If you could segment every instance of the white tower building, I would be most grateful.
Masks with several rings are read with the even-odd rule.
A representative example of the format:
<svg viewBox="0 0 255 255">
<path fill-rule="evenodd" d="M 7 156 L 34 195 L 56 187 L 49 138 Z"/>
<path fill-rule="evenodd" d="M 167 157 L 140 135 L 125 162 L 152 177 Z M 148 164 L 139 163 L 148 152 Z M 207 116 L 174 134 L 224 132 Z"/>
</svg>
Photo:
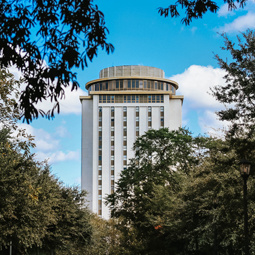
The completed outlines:
<svg viewBox="0 0 255 255">
<path fill-rule="evenodd" d="M 165 79 L 163 70 L 157 68 L 144 66 L 132 66 L 119 66 L 106 68 L 100 71 L 100 78 L 89 82 L 85 85 L 90 95 L 80 97 L 82 105 L 82 161 L 81 184 L 82 189 L 87 190 L 88 194 L 87 198 L 89 202 L 89 206 L 91 210 L 106 219 L 110 216 L 109 210 L 104 203 L 104 197 L 114 191 L 114 184 L 118 180 L 120 172 L 127 167 L 129 159 L 135 156 L 132 148 L 137 136 L 144 134 L 149 129 L 158 129 L 162 127 L 167 127 L 171 130 L 178 129 L 181 125 L 183 96 L 179 96 L 175 95 L 178 85 L 176 82 Z"/>
</svg>

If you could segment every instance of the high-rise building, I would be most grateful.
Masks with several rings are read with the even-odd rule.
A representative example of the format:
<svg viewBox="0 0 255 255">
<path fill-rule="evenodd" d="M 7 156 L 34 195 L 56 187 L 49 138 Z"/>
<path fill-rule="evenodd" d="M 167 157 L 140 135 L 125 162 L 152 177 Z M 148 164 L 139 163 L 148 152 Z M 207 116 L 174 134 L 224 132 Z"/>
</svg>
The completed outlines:
<svg viewBox="0 0 255 255">
<path fill-rule="evenodd" d="M 117 66 L 106 68 L 100 71 L 100 78 L 95 80 L 89 81 L 86 85 L 89 95 L 80 97 L 82 105 L 82 161 L 81 188 L 87 190 L 89 206 L 92 211 L 105 218 L 109 218 L 109 210 L 104 203 L 104 197 L 114 191 L 115 182 L 118 180 L 120 172 L 127 167 L 129 158 L 134 157 L 133 144 L 138 136 L 143 134 L 150 129 L 158 129 L 162 127 L 167 127 L 171 130 L 178 129 L 181 125 L 183 96 L 177 96 L 175 91 L 179 88 L 177 83 L 168 79 L 165 79 L 163 70 L 152 67 L 130 65 L 132 66 Z"/>
</svg>

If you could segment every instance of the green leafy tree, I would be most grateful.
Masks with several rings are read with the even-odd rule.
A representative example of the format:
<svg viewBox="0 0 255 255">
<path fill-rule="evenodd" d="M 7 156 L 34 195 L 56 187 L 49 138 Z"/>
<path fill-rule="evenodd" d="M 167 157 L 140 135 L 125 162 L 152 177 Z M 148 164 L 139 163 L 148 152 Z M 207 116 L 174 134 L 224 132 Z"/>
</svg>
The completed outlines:
<svg viewBox="0 0 255 255">
<path fill-rule="evenodd" d="M 112 219 L 108 220 L 105 220 L 94 214 L 93 214 L 90 221 L 92 228 L 92 234 L 91 241 L 90 245 L 86 247 L 84 254 L 89 255 L 103 255 L 107 254 L 112 255 L 118 255 L 123 254 L 123 255 L 127 254 L 124 245 L 123 246 L 124 241 L 123 234 L 117 227 L 116 221 Z"/>
<path fill-rule="evenodd" d="M 113 51 L 113 45 L 106 42 L 108 31 L 105 25 L 104 16 L 92 0 L 61 0 L 43 1 L 33 0 L 25 1 L 17 0 L 13 1 L 9 0 L 3 0 L 0 4 L 0 49 L 1 53 L 0 60 L 1 68 L 5 67 L 14 66 L 18 68 L 22 73 L 26 87 L 20 97 L 20 107 L 23 119 L 29 122 L 40 115 L 53 118 L 55 109 L 59 113 L 59 98 L 64 98 L 64 88 L 71 85 L 72 90 L 76 89 L 79 85 L 77 81 L 77 76 L 73 69 L 80 68 L 84 69 L 87 65 L 97 55 L 99 47 L 109 53 Z M 49 98 L 54 104 L 54 108 L 45 113 L 35 105 L 41 101 Z"/>
<path fill-rule="evenodd" d="M 221 68 L 226 71 L 225 79 L 226 83 L 225 85 L 217 86 L 212 89 L 212 93 L 217 100 L 226 106 L 227 108 L 217 113 L 221 120 L 232 121 L 234 129 L 242 128 L 254 125 L 255 112 L 254 107 L 255 98 L 254 94 L 255 80 L 255 66 L 254 62 L 255 54 L 254 48 L 255 40 L 255 35 L 254 31 L 249 30 L 242 34 L 242 37 L 238 36 L 238 45 L 237 45 L 229 40 L 226 35 L 223 35 L 225 40 L 225 47 L 221 48 L 227 51 L 231 54 L 232 59 L 230 62 L 221 58 L 217 54 L 216 57 Z"/>
<path fill-rule="evenodd" d="M 56 254 L 81 254 L 90 241 L 91 233 L 91 226 L 89 222 L 90 214 L 87 208 L 82 207 L 84 200 L 84 194 L 79 192 L 77 188 L 65 188 L 55 177 L 51 175 L 47 165 L 35 161 L 32 154 L 10 137 L 10 131 L 6 129 L 1 129 L 0 132 L 0 203 L 0 244 L 3 254 L 8 254 L 8 247 L 12 244 L 14 254 L 20 254 L 31 253 L 37 251 L 53 252 Z"/>
<path fill-rule="evenodd" d="M 128 248 L 135 254 L 158 254 L 158 252 L 165 250 L 164 243 L 164 239 L 158 230 L 162 227 L 162 221 L 164 210 L 159 210 L 155 198 L 155 190 L 161 187 L 168 187 L 173 194 L 177 192 L 180 188 L 180 183 L 183 176 L 188 175 L 194 166 L 199 163 L 199 157 L 204 153 L 198 138 L 193 138 L 187 130 L 183 129 L 171 132 L 165 128 L 158 130 L 150 130 L 144 135 L 138 138 L 134 145 L 136 153 L 136 158 L 132 159 L 127 169 L 122 171 L 120 178 L 117 184 L 115 192 L 107 197 L 107 203 L 110 205 L 112 216 L 118 218 L 127 239 Z M 130 239 L 130 233 L 137 238 L 135 243 Z"/>
<path fill-rule="evenodd" d="M 242 254 L 244 241 L 243 222 L 243 198 L 242 189 L 243 181 L 240 175 L 238 163 L 242 154 L 233 146 L 230 139 L 223 140 L 204 137 L 193 137 L 185 130 L 173 131 L 169 132 L 167 129 L 157 130 L 151 130 L 137 140 L 135 144 L 136 152 L 136 158 L 132 160 L 127 170 L 123 171 L 114 193 L 108 196 L 107 200 L 111 207 L 112 216 L 118 219 L 118 226 L 124 237 L 127 254 L 174 254 L 178 255 L 191 254 Z M 254 179 L 252 175 L 248 182 L 248 200 L 250 243 L 251 252 L 255 251 L 254 220 L 253 214 L 255 209 L 254 205 Z M 254 163 L 254 148 L 248 152 L 248 156 Z"/>
<path fill-rule="evenodd" d="M 193 19 L 195 19 L 202 18 L 205 13 L 210 12 L 215 13 L 218 11 L 219 7 L 218 3 L 215 2 L 210 0 L 198 0 L 192 1 L 188 0 L 182 1 L 184 0 L 178 0 L 173 4 L 171 4 L 167 7 L 159 7 L 158 11 L 160 15 L 166 17 L 170 16 L 172 17 L 176 17 L 180 16 L 180 9 L 184 9 L 186 16 L 181 20 L 185 25 L 189 25 Z M 227 3 L 230 11 L 237 8 L 238 7 L 242 7 L 246 4 L 247 0 L 235 0 L 237 1 L 229 0 L 224 0 L 223 3 Z"/>
<path fill-rule="evenodd" d="M 0 254 L 9 254 L 9 247 L 12 246 L 13 254 L 83 254 L 91 239 L 91 234 L 90 213 L 84 205 L 84 200 L 85 194 L 76 188 L 65 188 L 50 172 L 49 166 L 44 162 L 37 162 L 31 152 L 31 146 L 34 146 L 32 137 L 26 135 L 25 130 L 18 130 L 17 121 L 19 117 L 19 112 L 15 106 L 16 104 L 15 95 L 10 95 L 11 92 L 15 92 L 19 83 L 14 80 L 13 75 L 2 69 L 0 73 L 0 103 L 1 121 L 5 124 L 0 126 Z"/>
</svg>

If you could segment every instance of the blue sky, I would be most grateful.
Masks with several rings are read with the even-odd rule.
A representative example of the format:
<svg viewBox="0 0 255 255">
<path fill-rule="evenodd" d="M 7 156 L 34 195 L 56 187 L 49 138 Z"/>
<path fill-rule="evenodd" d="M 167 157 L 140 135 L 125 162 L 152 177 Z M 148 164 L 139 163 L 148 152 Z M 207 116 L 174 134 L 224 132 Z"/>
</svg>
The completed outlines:
<svg viewBox="0 0 255 255">
<path fill-rule="evenodd" d="M 255 28 L 255 1 L 249 1 L 244 9 L 228 12 L 226 5 L 222 5 L 217 14 L 208 13 L 202 19 L 194 20 L 189 27 L 181 24 L 181 18 L 163 18 L 156 12 L 159 6 L 166 7 L 171 1 L 142 0 L 138 1 L 131 0 L 127 1 L 107 0 L 109 1 L 93 1 L 105 15 L 106 24 L 110 32 L 108 39 L 115 47 L 115 52 L 109 55 L 99 50 L 98 57 L 84 70 L 76 70 L 81 88 L 75 92 L 66 91 L 66 99 L 61 102 L 61 114 L 57 115 L 50 121 L 42 118 L 33 121 L 31 125 L 19 124 L 35 137 L 36 148 L 35 152 L 39 160 L 48 159 L 52 172 L 67 186 L 80 185 L 81 161 L 81 109 L 79 95 L 86 95 L 85 82 L 98 78 L 100 70 L 107 67 L 121 65 L 141 65 L 157 67 L 163 69 L 166 77 L 179 83 L 177 94 L 184 95 L 183 114 L 183 125 L 189 128 L 195 135 L 215 133 L 218 128 L 223 127 L 225 123 L 220 123 L 214 113 L 222 107 L 208 93 L 210 87 L 224 83 L 223 77 L 224 73 L 218 66 L 213 54 L 219 54 L 221 57 L 231 59 L 226 53 L 219 48 L 223 45 L 223 39 L 218 33 L 225 32 L 231 40 L 235 40 L 237 34 L 246 30 Z M 46 109 L 50 103 L 42 103 L 42 108 Z M 11 71 L 16 72 L 12 67 Z"/>
</svg>

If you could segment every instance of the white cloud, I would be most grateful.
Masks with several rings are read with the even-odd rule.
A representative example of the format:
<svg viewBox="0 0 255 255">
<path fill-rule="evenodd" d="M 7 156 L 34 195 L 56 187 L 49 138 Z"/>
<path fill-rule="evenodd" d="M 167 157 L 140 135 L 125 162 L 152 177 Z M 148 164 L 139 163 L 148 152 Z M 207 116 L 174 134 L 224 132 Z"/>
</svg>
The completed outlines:
<svg viewBox="0 0 255 255">
<path fill-rule="evenodd" d="M 198 28 L 196 27 L 192 27 L 191 30 L 192 34 L 194 34 Z"/>
<path fill-rule="evenodd" d="M 229 123 L 226 121 L 220 121 L 216 113 L 210 110 L 205 109 L 201 114 L 198 121 L 202 131 L 202 133 L 206 133 L 211 135 L 213 136 L 217 136 L 217 137 L 223 134 L 223 130 L 226 130 L 228 126 Z"/>
<path fill-rule="evenodd" d="M 80 88 L 79 88 L 76 90 L 71 91 L 71 87 L 70 86 L 65 89 L 65 96 L 64 98 L 60 100 L 60 113 L 63 114 L 80 114 L 81 112 L 81 104 L 79 98 L 81 96 L 86 96 L 87 94 L 88 93 L 84 91 Z M 49 98 L 47 101 L 40 102 L 37 104 L 38 108 L 39 108 L 47 112 L 47 111 L 53 107 L 53 103 L 52 103 Z"/>
<path fill-rule="evenodd" d="M 219 17 L 226 17 L 230 15 L 233 16 L 231 15 L 235 15 L 235 11 L 233 10 L 229 10 L 228 5 L 226 2 L 225 4 L 223 4 L 220 8 L 217 13 Z"/>
<path fill-rule="evenodd" d="M 236 15 L 238 12 L 249 11 L 254 10 L 255 5 L 255 1 L 253 0 L 247 0 L 245 3 L 244 7 L 240 7 L 240 3 L 235 2 L 235 4 L 237 8 L 235 9 L 229 10 L 228 5 L 227 3 L 223 4 L 220 8 L 217 13 L 219 17 L 224 17 Z"/>
<path fill-rule="evenodd" d="M 30 125 L 22 123 L 23 124 L 19 124 L 19 127 L 26 130 L 29 135 L 30 133 L 33 137 L 34 135 L 34 142 L 36 145 L 36 151 L 42 151 L 46 152 L 53 151 L 57 150 L 59 147 L 59 142 L 61 142 L 57 139 L 51 134 L 42 129 L 37 129 L 33 127 Z"/>
<path fill-rule="evenodd" d="M 62 138 L 67 136 L 68 135 L 68 131 L 66 127 L 62 126 L 58 126 L 57 128 L 56 126 L 55 133 L 56 135 Z"/>
<path fill-rule="evenodd" d="M 184 95 L 183 116 L 183 126 L 194 126 L 194 119 L 198 124 L 201 130 L 191 130 L 192 132 L 199 133 L 207 133 L 215 136 L 216 135 L 218 136 L 222 134 L 219 130 L 228 126 L 226 122 L 219 121 L 217 116 L 215 112 L 223 108 L 223 105 L 216 101 L 213 96 L 209 93 L 211 88 L 217 85 L 224 85 L 224 81 L 223 77 L 225 73 L 222 69 L 218 68 L 214 68 L 210 66 L 203 66 L 193 65 L 183 72 L 183 73 L 172 76 L 170 79 L 178 82 L 179 84 L 178 94 Z"/>
<path fill-rule="evenodd" d="M 179 83 L 178 94 L 184 95 L 184 101 L 188 100 L 189 108 L 195 108 L 193 109 L 204 107 L 213 109 L 217 109 L 221 108 L 221 104 L 216 101 L 213 96 L 209 94 L 211 88 L 217 85 L 223 85 L 224 81 L 223 77 L 225 73 L 222 69 L 216 68 L 209 66 L 205 67 L 205 66 L 192 65 L 183 73 L 172 76 L 170 79 L 175 81 Z"/>
<path fill-rule="evenodd" d="M 66 137 L 69 133 L 65 127 L 58 127 L 55 133 L 49 133 L 42 129 L 37 129 L 30 125 L 22 123 L 23 124 L 19 124 L 19 127 L 26 130 L 27 133 L 32 135 L 33 137 L 34 135 L 34 143 L 36 144 L 36 148 L 34 150 L 36 159 L 42 161 L 47 160 L 51 164 L 62 161 L 73 160 L 78 160 L 80 156 L 80 152 L 78 151 L 66 151 L 61 150 L 61 140 L 59 140 L 63 137 Z"/>
<path fill-rule="evenodd" d="M 60 113 L 63 114 L 80 114 L 81 112 L 81 104 L 79 98 L 81 96 L 86 96 L 87 92 L 78 87 L 77 90 L 75 90 L 71 91 L 71 84 L 70 86 L 64 89 L 65 93 L 65 96 L 60 101 Z M 37 105 L 39 109 L 41 109 L 46 112 L 52 108 L 54 104 L 50 101 L 50 97 L 48 99 L 38 103 Z M 22 77 L 22 73 L 15 67 L 11 66 L 13 67 L 8 68 L 10 72 L 14 75 L 15 79 L 19 79 Z M 21 91 L 25 89 L 26 85 L 27 84 L 22 84 L 20 89 Z"/>
<path fill-rule="evenodd" d="M 43 160 L 48 159 L 48 163 L 51 164 L 62 161 L 77 160 L 79 160 L 80 156 L 80 152 L 78 151 L 71 151 L 65 152 L 61 151 L 58 151 L 54 152 L 50 152 L 46 153 L 42 152 L 38 152 L 36 153 L 36 157 L 37 159 L 42 161 Z"/>
<path fill-rule="evenodd" d="M 248 29 L 254 29 L 255 27 L 255 13 L 251 12 L 249 12 L 245 15 L 243 16 L 240 16 L 233 21 L 233 22 L 226 24 L 225 25 L 221 27 L 216 29 L 218 32 L 223 33 L 227 33 L 242 32 Z"/>
</svg>

